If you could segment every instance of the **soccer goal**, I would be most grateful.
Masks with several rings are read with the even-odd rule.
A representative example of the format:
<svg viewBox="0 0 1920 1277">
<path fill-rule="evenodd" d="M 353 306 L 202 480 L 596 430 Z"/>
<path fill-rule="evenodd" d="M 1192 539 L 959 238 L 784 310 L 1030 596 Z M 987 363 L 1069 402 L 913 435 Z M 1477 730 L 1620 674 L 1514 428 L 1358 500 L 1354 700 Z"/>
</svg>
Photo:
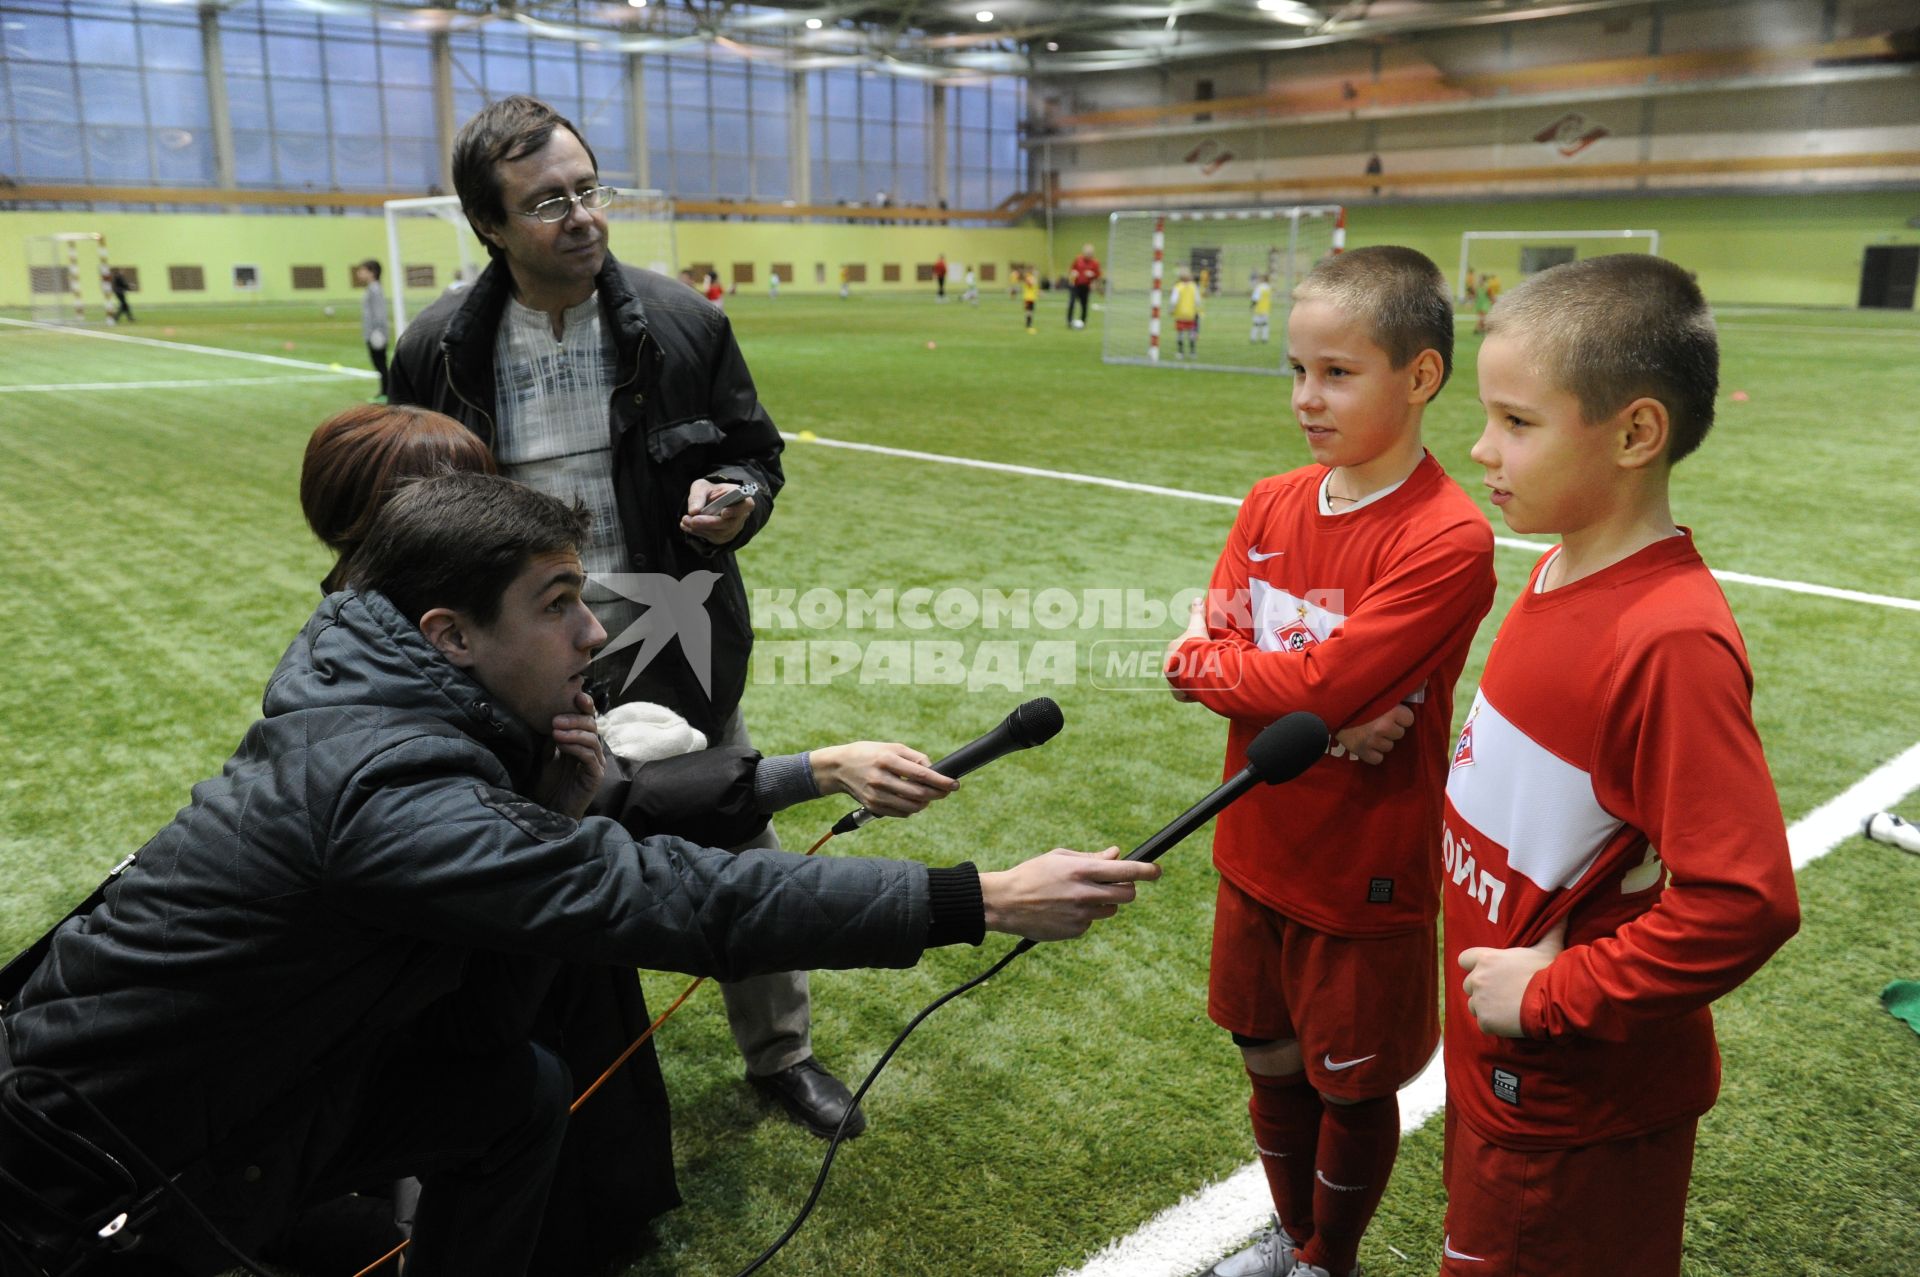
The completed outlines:
<svg viewBox="0 0 1920 1277">
<path fill-rule="evenodd" d="M 1103 317 L 1103 361 L 1110 363 L 1177 366 L 1190 369 L 1285 374 L 1284 327 L 1293 287 L 1319 259 L 1344 248 L 1345 211 L 1336 204 L 1189 211 L 1153 210 L 1116 212 L 1110 215 Z M 1201 313 L 1192 358 L 1174 359 L 1173 287 L 1184 269 L 1200 291 Z M 1272 306 L 1263 331 L 1253 321 L 1262 286 Z"/>
<path fill-rule="evenodd" d="M 1585 257 L 1620 252 L 1640 251 L 1633 241 L 1644 241 L 1646 254 L 1658 256 L 1660 233 L 1656 230 L 1575 230 L 1543 231 L 1469 231 L 1462 234 L 1459 268 L 1455 284 L 1455 301 L 1466 300 L 1469 273 L 1477 280 L 1490 274 L 1506 276 L 1510 281 Z"/>
<path fill-rule="evenodd" d="M 53 323 L 86 323 L 91 319 L 110 321 L 116 313 L 106 241 L 102 233 L 70 232 L 26 236 L 24 246 L 30 281 L 30 313 L 33 321 Z M 91 297 L 98 310 L 97 314 L 89 315 Z"/>
<path fill-rule="evenodd" d="M 476 279 L 489 259 L 485 248 L 469 225 L 456 195 L 390 200 L 384 204 L 388 248 L 384 284 L 392 309 L 394 334 L 402 333 L 409 319 L 447 291 L 466 287 Z M 671 197 L 658 190 L 620 189 L 606 212 L 611 252 L 622 262 L 672 275 L 677 261 Z"/>
</svg>

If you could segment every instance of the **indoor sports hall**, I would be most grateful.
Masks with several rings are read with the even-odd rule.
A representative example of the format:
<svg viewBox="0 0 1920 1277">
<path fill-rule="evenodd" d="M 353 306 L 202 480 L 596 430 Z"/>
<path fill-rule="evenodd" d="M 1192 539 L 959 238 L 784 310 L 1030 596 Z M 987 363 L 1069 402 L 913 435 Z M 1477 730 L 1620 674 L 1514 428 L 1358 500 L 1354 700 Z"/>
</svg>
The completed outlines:
<svg viewBox="0 0 1920 1277">
<path fill-rule="evenodd" d="M 1510 531 L 1482 484 L 1477 325 L 1500 294 L 1553 267 L 1611 253 L 1653 254 L 1690 272 L 1714 313 L 1721 357 L 1713 433 L 1673 474 L 1672 509 L 1716 574 L 1752 662 L 1752 710 L 1787 832 L 1802 913 L 1798 935 L 1713 1009 L 1724 1080 L 1700 1127 L 1685 1218 L 1685 1277 L 1920 1273 L 1920 835 L 1895 817 L 1920 822 L 1920 315 L 1920 8 L 1906 0 L 814 0 L 0 0 L 0 961 L 27 949 L 178 812 L 259 717 L 266 680 L 314 610 L 332 557 L 302 521 L 299 477 L 308 436 L 323 419 L 381 396 L 385 348 L 440 299 L 479 286 L 490 255 L 463 213 L 451 159 L 463 123 L 513 94 L 548 102 L 593 151 L 611 254 L 719 307 L 785 446 L 775 517 L 738 556 L 755 638 L 742 705 L 768 757 L 841 741 L 903 741 L 937 760 L 1041 696 L 1064 715 L 1057 738 L 998 760 L 913 819 L 878 819 L 820 852 L 1005 869 L 1049 848 L 1135 847 L 1221 783 L 1225 722 L 1169 696 L 1160 667 L 1254 483 L 1311 461 L 1294 416 L 1287 322 L 1294 285 L 1332 254 L 1407 245 L 1437 264 L 1454 304 L 1455 370 L 1424 416 L 1424 446 L 1491 520 L 1497 590 L 1452 699 L 1457 734 L 1500 626 L 1553 537 Z M 1248 1127 L 1246 1070 L 1207 1006 L 1217 875 L 1205 827 L 1161 857 L 1162 878 L 1078 942 L 1042 945 L 921 1022 L 865 1091 L 866 1133 L 839 1145 L 811 1216 L 764 1270 L 794 1277 L 1197 1277 L 1259 1235 L 1273 1208 Z M 800 1214 L 829 1148 L 748 1087 L 718 991 L 700 988 L 655 1033 L 680 1197 L 618 1274 L 736 1274 Z M 820 1057 L 855 1088 L 922 1008 L 992 966 L 1014 942 L 994 936 L 932 951 L 912 969 L 813 972 L 811 1036 Z M 1368 1277 L 1433 1277 L 1448 1252 L 1442 1158 L 1446 1081 L 1438 1058 L 1399 1093 L 1400 1156 L 1358 1255 Z M 299 1277 L 354 1277 L 382 1256 L 343 1223 L 325 1262 L 258 1262 Z M 781 845 L 804 852 L 857 804 L 834 796 L 777 815 Z M 653 1015 L 676 1002 L 687 975 L 640 973 Z M 1176 286 L 1191 287 L 1198 327 L 1176 333 Z"/>
</svg>

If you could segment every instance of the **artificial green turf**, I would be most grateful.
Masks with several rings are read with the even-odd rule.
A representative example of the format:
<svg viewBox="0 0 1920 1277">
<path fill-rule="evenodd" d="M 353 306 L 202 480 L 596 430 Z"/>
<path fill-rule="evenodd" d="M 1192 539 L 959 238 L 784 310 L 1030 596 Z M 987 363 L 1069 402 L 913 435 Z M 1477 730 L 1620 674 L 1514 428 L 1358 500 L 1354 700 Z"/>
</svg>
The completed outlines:
<svg viewBox="0 0 1920 1277">
<path fill-rule="evenodd" d="M 1 730 L 11 765 L 0 770 L 0 943 L 21 946 L 166 819 L 239 740 L 273 662 L 312 606 L 326 558 L 301 529 L 293 489 L 306 433 L 327 413 L 368 393 L 364 379 L 266 386 L 0 394 Z M 1202 834 L 1165 857 L 1166 878 L 1084 943 L 1045 947 L 935 1016 L 907 1044 L 869 1098 L 872 1131 L 844 1150 L 816 1217 L 771 1270 L 792 1274 L 1044 1273 L 1077 1260 L 1250 1157 L 1238 1061 L 1202 1011 L 1213 878 Z M 1887 979 L 1920 977 L 1920 858 L 1855 838 L 1803 873 L 1804 933 L 1718 1010 L 1727 1068 L 1726 1098 L 1704 1123 L 1687 1247 L 1689 1275 L 1831 1269 L 1871 1277 L 1909 1273 L 1920 1246 L 1920 1181 L 1910 1134 L 1920 1123 L 1920 1039 L 1877 1005 Z M 990 294 L 979 309 L 915 299 L 739 298 L 734 320 L 768 406 L 784 430 L 1231 495 L 1302 459 L 1280 379 L 1101 366 L 1097 328 L 1073 334 L 1051 313 L 1026 337 L 1016 305 Z M 1676 475 L 1676 508 L 1716 567 L 1920 598 L 1906 511 L 1920 332 L 1910 318 L 1755 312 L 1726 320 L 1724 395 L 1716 434 Z M 800 633 L 762 628 L 763 653 L 784 640 L 952 639 L 973 657 L 986 642 L 1072 639 L 1080 662 L 1073 685 L 1028 688 L 781 683 L 783 662 L 759 661 L 746 708 L 761 746 L 775 752 L 856 737 L 903 739 L 936 754 L 982 731 L 1025 695 L 1055 695 L 1068 721 L 1059 740 L 971 776 L 958 795 L 911 822 L 881 821 L 830 850 L 1004 866 L 1050 845 L 1131 845 L 1217 780 L 1225 728 L 1196 707 L 1089 684 L 1092 642 L 1142 638 L 1140 630 L 870 632 L 844 626 Z M 1205 581 L 1232 508 L 796 443 L 775 521 L 742 557 L 750 589 L 1134 590 L 1160 599 Z M 1915 613 L 1729 584 L 1757 671 L 1756 713 L 1789 821 L 1914 742 L 1920 654 Z M 687 1207 L 665 1219 L 639 1274 L 731 1272 L 776 1235 L 803 1198 L 823 1146 L 767 1114 L 743 1085 L 717 996 L 706 990 L 661 1033 Z M 935 952 L 913 971 L 815 974 L 816 1046 L 845 1077 L 863 1072 L 912 1013 L 1004 948 Z M 0 384 L 305 375 L 287 368 L 0 326 Z M 357 323 L 291 308 L 145 309 L 133 334 L 361 368 Z M 1432 1273 L 1441 1231 L 1437 1125 L 1412 1134 L 1362 1258 L 1374 1275 Z M 1462 331 L 1459 369 L 1429 417 L 1429 446 L 1475 494 L 1472 337 Z M 1508 548 L 1497 558 L 1503 588 L 1456 698 L 1462 706 L 1531 554 Z M 777 822 L 789 846 L 807 846 L 844 808 L 823 801 Z M 685 981 L 647 977 L 657 1007 Z"/>
</svg>

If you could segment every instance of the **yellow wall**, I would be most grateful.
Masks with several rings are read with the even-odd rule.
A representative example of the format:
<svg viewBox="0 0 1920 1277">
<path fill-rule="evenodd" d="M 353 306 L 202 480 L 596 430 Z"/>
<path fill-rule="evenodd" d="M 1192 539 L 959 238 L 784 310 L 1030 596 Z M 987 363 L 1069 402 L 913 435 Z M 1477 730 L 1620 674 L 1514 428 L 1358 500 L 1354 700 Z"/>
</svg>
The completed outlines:
<svg viewBox="0 0 1920 1277">
<path fill-rule="evenodd" d="M 0 308 L 25 308 L 30 300 L 25 240 L 31 235 L 81 231 L 105 234 L 113 264 L 139 268 L 138 302 L 351 302 L 355 296 L 348 269 L 356 261 L 387 256 L 384 218 L 363 216 L 142 213 L 0 212 Z M 956 284 L 964 263 L 993 262 L 1003 280 L 1011 262 L 1037 261 L 1044 253 L 1044 233 L 1037 226 L 964 228 L 797 223 L 689 221 L 675 227 L 679 264 L 714 263 L 724 283 L 731 283 L 734 262 L 754 265 L 754 288 L 764 288 L 773 263 L 791 263 L 798 278 L 781 284 L 800 291 L 836 290 L 842 263 L 865 263 L 868 279 L 861 289 L 894 291 L 929 288 L 915 280 L 915 266 L 945 252 Z M 460 259 L 450 230 L 419 226 L 405 254 L 410 262 L 433 261 L 443 285 Z M 203 266 L 206 291 L 176 293 L 169 287 L 168 266 L 185 264 Z M 325 290 L 295 292 L 290 269 L 299 264 L 325 267 Z M 234 264 L 258 265 L 261 287 L 254 293 L 232 288 Z M 649 254 L 622 251 L 623 230 L 616 222 L 611 238 L 616 253 L 644 263 Z M 883 283 L 883 267 L 892 262 L 902 267 L 899 284 Z M 825 283 L 815 284 L 815 264 L 825 265 Z M 98 290 L 87 280 L 90 303 Z M 93 263 L 83 256 L 83 274 Z"/>
</svg>

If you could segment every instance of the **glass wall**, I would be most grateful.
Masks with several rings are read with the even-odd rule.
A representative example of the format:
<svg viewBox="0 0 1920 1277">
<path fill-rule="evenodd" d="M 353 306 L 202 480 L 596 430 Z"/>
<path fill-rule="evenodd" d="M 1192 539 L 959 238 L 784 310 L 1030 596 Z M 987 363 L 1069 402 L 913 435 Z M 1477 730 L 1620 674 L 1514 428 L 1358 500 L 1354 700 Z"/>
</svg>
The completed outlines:
<svg viewBox="0 0 1920 1277">
<path fill-rule="evenodd" d="M 368 13 L 293 0 L 245 0 L 215 10 L 231 121 L 236 186 L 245 189 L 437 192 L 442 168 L 436 130 L 432 40 L 419 14 L 393 10 Z M 198 6 L 74 0 L 0 0 L 0 176 L 20 183 L 207 187 L 218 181 Z M 795 74 L 776 64 L 701 46 L 642 59 L 649 184 L 685 198 L 779 201 L 794 195 L 788 140 Z M 925 206 L 932 202 L 931 91 L 926 82 L 852 68 L 801 72 L 809 119 L 812 200 Z M 538 95 L 579 125 L 611 181 L 635 185 L 637 165 L 629 147 L 628 54 L 596 45 L 539 36 L 518 22 L 497 20 L 448 34 L 455 127 L 497 98 L 520 92 Z M 1025 82 L 1009 80 L 948 88 L 948 202 L 958 209 L 988 208 L 1026 185 L 1018 136 Z"/>
</svg>

